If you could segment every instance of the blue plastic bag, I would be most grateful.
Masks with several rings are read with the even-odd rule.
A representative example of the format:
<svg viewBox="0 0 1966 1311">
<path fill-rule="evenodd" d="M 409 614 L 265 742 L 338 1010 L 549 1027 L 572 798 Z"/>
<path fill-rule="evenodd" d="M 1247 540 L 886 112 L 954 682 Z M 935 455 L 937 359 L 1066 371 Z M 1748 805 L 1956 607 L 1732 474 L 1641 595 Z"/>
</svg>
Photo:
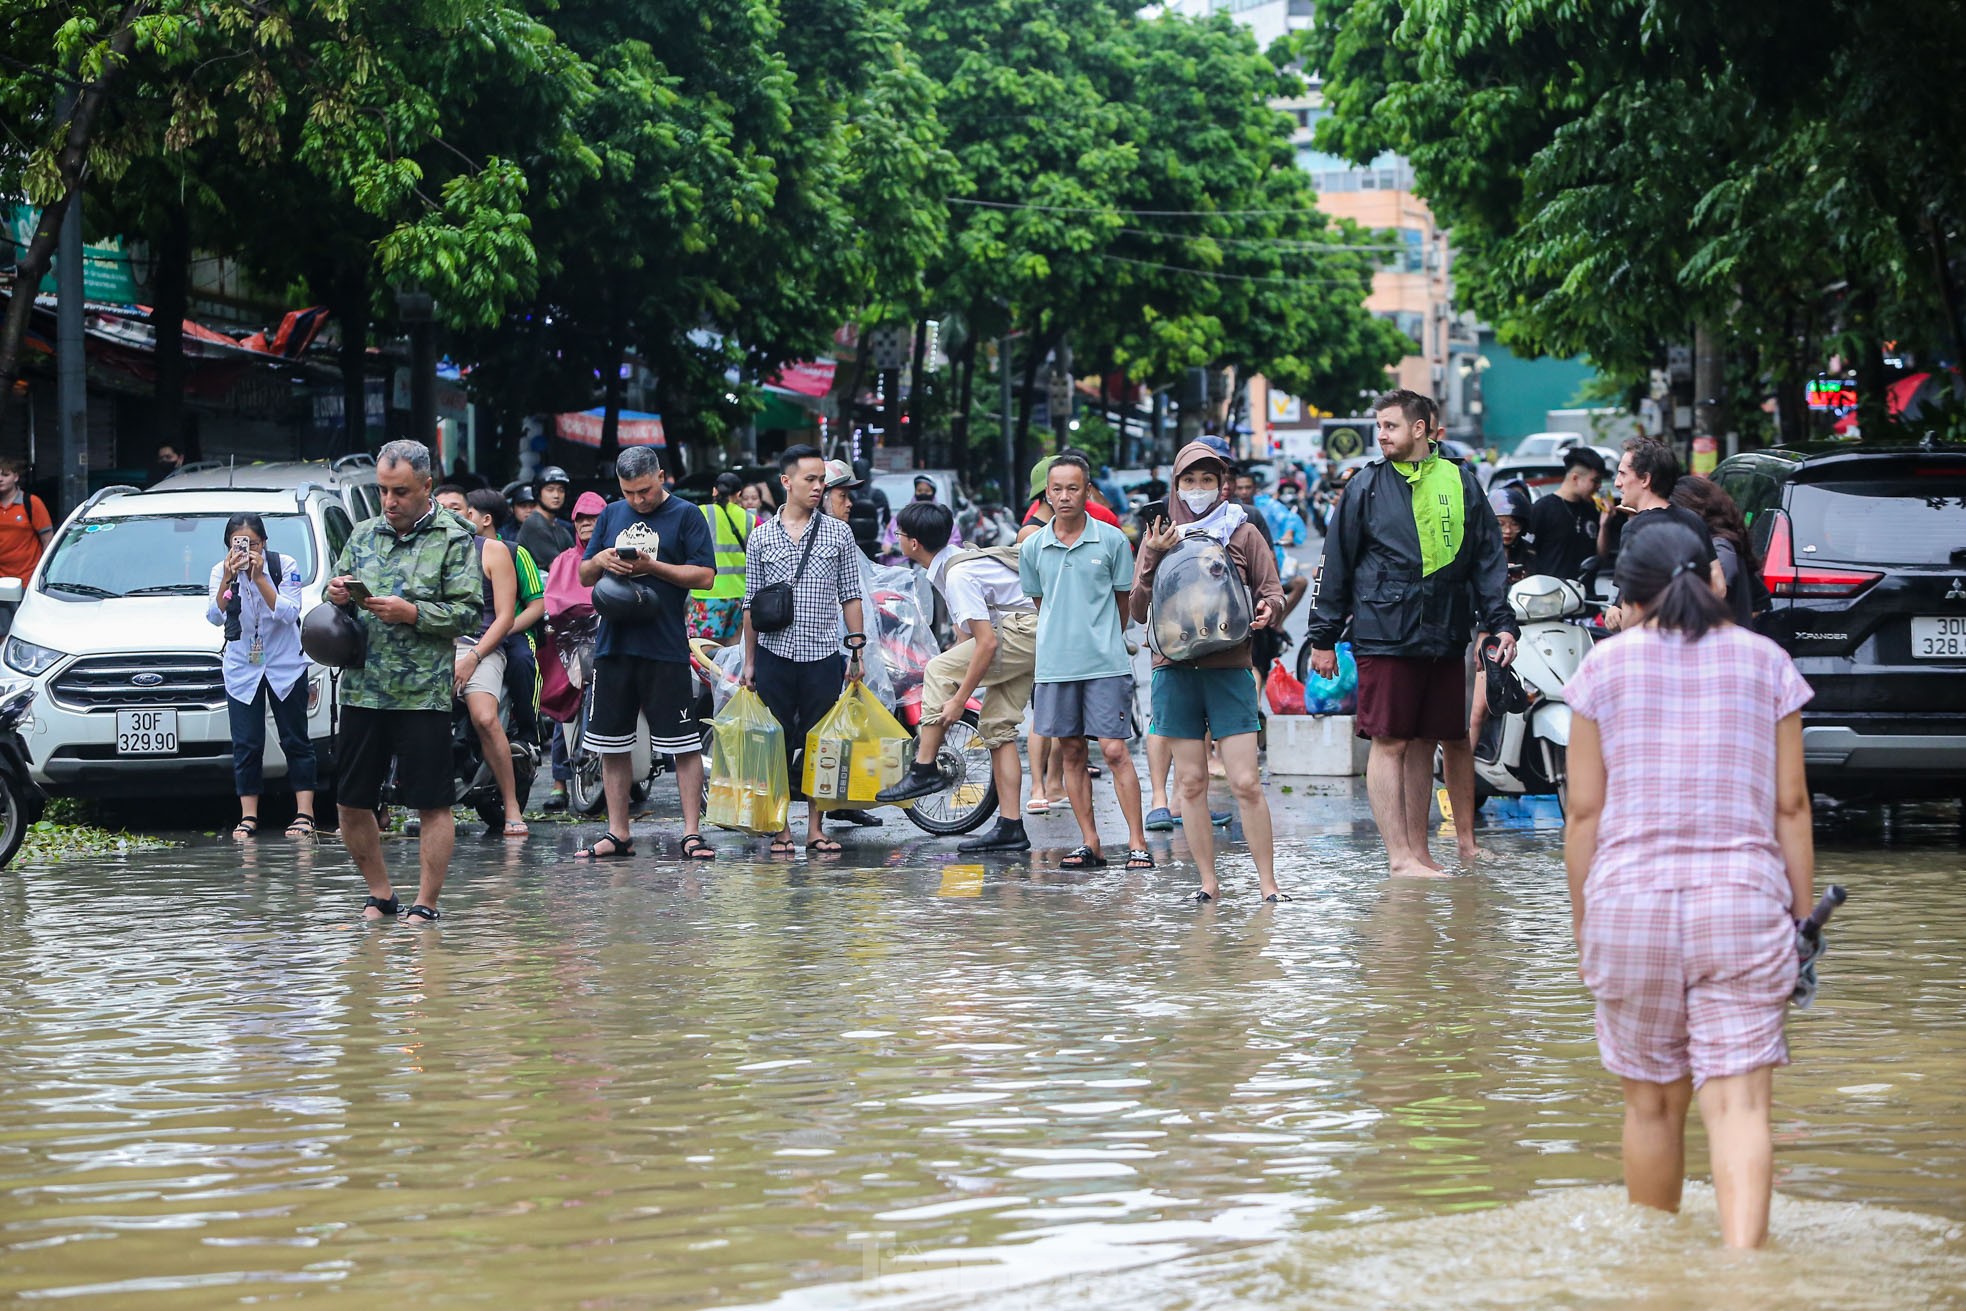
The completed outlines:
<svg viewBox="0 0 1966 1311">
<path fill-rule="evenodd" d="M 1336 675 L 1330 679 L 1321 678 L 1313 672 L 1305 684 L 1305 713 L 1312 715 L 1355 715 L 1357 711 L 1358 670 L 1349 642 L 1340 642 L 1336 649 L 1338 667 Z"/>
</svg>

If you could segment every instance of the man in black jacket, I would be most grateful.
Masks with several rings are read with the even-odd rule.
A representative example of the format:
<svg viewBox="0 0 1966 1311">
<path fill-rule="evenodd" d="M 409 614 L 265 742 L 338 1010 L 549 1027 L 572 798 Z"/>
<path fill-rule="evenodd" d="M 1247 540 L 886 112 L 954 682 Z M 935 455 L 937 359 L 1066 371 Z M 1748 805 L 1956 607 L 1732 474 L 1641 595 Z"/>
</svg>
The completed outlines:
<svg viewBox="0 0 1966 1311">
<path fill-rule="evenodd" d="M 1442 745 L 1463 864 L 1473 861 L 1473 769 L 1468 740 L 1466 650 L 1477 627 L 1498 637 L 1501 663 L 1512 662 L 1518 629 L 1506 598 L 1506 562 L 1497 522 L 1471 471 L 1442 457 L 1434 444 L 1436 407 L 1431 398 L 1400 389 L 1375 402 L 1381 458 L 1364 467 L 1350 482 L 1331 523 L 1308 631 L 1313 669 L 1326 679 L 1336 674 L 1335 646 L 1349 619 L 1359 672 L 1358 736 L 1371 738 L 1367 793 L 1395 875 L 1438 876 L 1427 842 L 1434 747 Z"/>
</svg>

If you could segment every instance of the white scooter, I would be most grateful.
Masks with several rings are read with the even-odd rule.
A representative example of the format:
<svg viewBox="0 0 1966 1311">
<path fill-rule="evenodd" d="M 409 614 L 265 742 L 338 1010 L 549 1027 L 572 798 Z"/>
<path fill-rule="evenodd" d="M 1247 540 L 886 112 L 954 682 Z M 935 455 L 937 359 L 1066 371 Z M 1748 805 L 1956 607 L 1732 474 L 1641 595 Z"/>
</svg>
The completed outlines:
<svg viewBox="0 0 1966 1311">
<path fill-rule="evenodd" d="M 1474 752 L 1477 801 L 1493 796 L 1554 795 L 1567 804 L 1567 748 L 1570 740 L 1571 712 L 1563 691 L 1595 643 L 1591 632 L 1576 620 L 1603 604 L 1589 600 L 1580 584 L 1549 576 L 1531 576 L 1512 586 L 1507 597 L 1522 630 L 1512 668 L 1530 701 L 1525 712 L 1488 717 Z"/>
</svg>

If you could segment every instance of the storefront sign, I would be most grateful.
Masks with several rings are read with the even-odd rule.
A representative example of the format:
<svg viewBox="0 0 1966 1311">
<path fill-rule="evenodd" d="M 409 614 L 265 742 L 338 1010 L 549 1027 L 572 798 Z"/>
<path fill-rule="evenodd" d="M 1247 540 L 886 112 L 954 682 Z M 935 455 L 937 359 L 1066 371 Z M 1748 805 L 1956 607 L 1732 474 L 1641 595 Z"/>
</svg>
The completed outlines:
<svg viewBox="0 0 1966 1311">
<path fill-rule="evenodd" d="M 618 413 L 618 443 L 621 447 L 638 446 L 666 447 L 666 438 L 661 415 L 627 410 Z M 597 449 L 601 446 L 605 418 L 603 409 L 597 408 L 585 411 L 564 413 L 555 416 L 556 433 L 563 439 L 573 443 Z"/>
<path fill-rule="evenodd" d="M 87 301 L 127 305 L 136 303 L 137 296 L 128 255 L 119 236 L 85 245 L 83 259 L 83 297 Z M 11 246 L 0 258 L 10 265 L 24 257 L 40 220 L 41 209 L 25 205 L 16 205 L 0 211 L 0 234 Z M 57 264 L 55 260 L 42 281 L 39 291 L 49 294 L 57 293 Z"/>
</svg>

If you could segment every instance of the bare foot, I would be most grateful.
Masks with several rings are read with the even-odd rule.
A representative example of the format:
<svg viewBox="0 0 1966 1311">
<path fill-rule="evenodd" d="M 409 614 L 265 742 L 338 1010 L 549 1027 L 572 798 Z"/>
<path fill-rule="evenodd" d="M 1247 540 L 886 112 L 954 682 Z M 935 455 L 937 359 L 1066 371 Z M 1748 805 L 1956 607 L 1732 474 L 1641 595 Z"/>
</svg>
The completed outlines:
<svg viewBox="0 0 1966 1311">
<path fill-rule="evenodd" d="M 1459 861 L 1463 866 L 1471 869 L 1481 863 L 1495 859 L 1495 852 L 1471 844 L 1459 847 L 1458 852 Z"/>
<path fill-rule="evenodd" d="M 1436 878 L 1447 877 L 1445 871 L 1430 862 L 1422 863 L 1415 861 L 1393 863 L 1389 868 L 1389 877 Z"/>
</svg>

